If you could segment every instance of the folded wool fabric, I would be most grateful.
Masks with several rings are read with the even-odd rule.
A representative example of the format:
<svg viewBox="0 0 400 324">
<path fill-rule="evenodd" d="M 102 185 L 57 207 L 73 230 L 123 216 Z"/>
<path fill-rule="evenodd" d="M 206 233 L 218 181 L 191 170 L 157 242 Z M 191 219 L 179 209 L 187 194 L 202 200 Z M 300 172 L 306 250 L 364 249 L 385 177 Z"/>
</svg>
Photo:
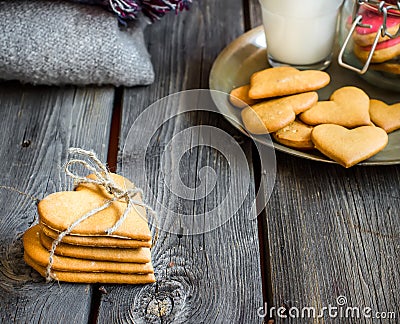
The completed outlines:
<svg viewBox="0 0 400 324">
<path fill-rule="evenodd" d="M 73 85 L 106 84 L 129 86 L 151 84 L 154 79 L 154 73 L 150 58 L 145 45 L 142 30 L 138 23 L 133 23 L 126 27 L 120 27 L 114 14 L 108 12 L 100 7 L 53 0 L 0 0 L 0 78 L 7 80 L 17 80 L 28 83 L 54 85 L 75 84 Z"/>
</svg>

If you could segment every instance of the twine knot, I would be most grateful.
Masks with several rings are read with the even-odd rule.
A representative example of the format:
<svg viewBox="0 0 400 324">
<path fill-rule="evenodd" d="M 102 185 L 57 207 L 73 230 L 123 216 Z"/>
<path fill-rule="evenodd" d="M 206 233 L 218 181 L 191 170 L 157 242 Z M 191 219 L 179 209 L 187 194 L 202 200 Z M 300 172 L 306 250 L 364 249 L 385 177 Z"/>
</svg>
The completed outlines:
<svg viewBox="0 0 400 324">
<path fill-rule="evenodd" d="M 111 228 L 105 229 L 105 234 L 110 235 L 114 233 L 121 225 L 125 220 L 132 208 L 136 208 L 136 206 L 143 207 L 157 220 L 156 212 L 148 205 L 141 200 L 143 196 L 143 191 L 134 185 L 130 188 L 125 189 L 118 186 L 113 180 L 107 167 L 100 161 L 95 153 L 91 151 L 87 151 L 80 148 L 70 148 L 69 153 L 83 156 L 88 160 L 92 162 L 92 164 L 82 159 L 72 159 L 67 162 L 64 169 L 65 173 L 74 180 L 75 185 L 86 183 L 91 183 L 103 187 L 113 197 L 104 202 L 104 204 L 90 211 L 79 218 L 75 221 L 53 241 L 49 257 L 49 263 L 46 269 L 46 280 L 51 281 L 53 277 L 51 273 L 55 251 L 58 245 L 66 235 L 70 234 L 76 226 L 87 219 L 110 206 L 114 201 L 125 200 L 127 207 L 124 212 Z M 74 165 L 81 165 L 95 175 L 96 179 L 91 178 L 73 173 L 69 168 Z M 141 199 L 136 199 L 138 195 Z M 157 231 L 156 235 L 153 246 L 157 236 Z"/>
</svg>

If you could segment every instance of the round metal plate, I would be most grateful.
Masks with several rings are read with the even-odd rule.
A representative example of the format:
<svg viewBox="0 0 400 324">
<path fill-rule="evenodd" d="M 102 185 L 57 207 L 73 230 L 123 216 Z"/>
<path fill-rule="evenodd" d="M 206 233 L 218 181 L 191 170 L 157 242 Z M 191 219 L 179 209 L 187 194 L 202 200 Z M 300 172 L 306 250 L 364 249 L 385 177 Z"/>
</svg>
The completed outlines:
<svg viewBox="0 0 400 324">
<path fill-rule="evenodd" d="M 210 74 L 209 83 L 210 89 L 221 91 L 228 93 L 234 88 L 249 83 L 249 79 L 252 73 L 264 69 L 268 67 L 264 32 L 262 25 L 242 35 L 226 47 L 217 58 L 214 63 Z M 335 57 L 334 61 L 327 70 L 331 77 L 331 81 L 328 86 L 318 91 L 319 96 L 319 100 L 328 100 L 333 91 L 341 87 L 350 85 L 358 87 L 362 89 L 372 98 L 382 100 L 389 104 L 397 102 L 400 102 L 400 93 L 393 92 L 381 89 L 368 83 L 362 79 L 355 73 L 341 67 L 337 63 Z M 400 130 L 389 134 L 389 142 L 385 149 L 369 159 L 358 164 L 361 165 L 387 165 L 400 163 Z M 244 129 L 240 116 L 240 110 L 235 108 L 230 104 L 227 95 L 226 100 L 215 100 L 215 104 L 222 113 L 228 115 L 230 123 L 242 132 L 247 135 L 247 133 Z M 331 163 L 336 163 L 316 150 L 308 151 L 302 151 L 293 149 L 282 145 L 278 143 L 274 143 L 275 149 L 303 158 Z M 263 140 L 263 136 L 257 136 L 257 140 L 262 143 L 267 144 L 271 141 Z"/>
</svg>

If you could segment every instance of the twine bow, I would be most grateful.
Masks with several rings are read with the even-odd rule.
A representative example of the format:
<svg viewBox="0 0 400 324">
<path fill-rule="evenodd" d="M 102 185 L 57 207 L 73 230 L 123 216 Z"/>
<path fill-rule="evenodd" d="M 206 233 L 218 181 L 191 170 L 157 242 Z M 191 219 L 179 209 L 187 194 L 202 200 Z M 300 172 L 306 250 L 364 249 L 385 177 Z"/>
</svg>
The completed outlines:
<svg viewBox="0 0 400 324">
<path fill-rule="evenodd" d="M 73 154 L 82 155 L 92 162 L 96 166 L 93 166 L 86 161 L 81 159 L 72 159 L 67 162 L 64 169 L 66 174 L 73 179 L 76 184 L 89 183 L 104 187 L 113 197 L 108 200 L 102 205 L 86 213 L 75 221 L 53 241 L 49 257 L 49 262 L 46 271 L 46 280 L 51 282 L 52 278 L 51 270 L 54 260 L 55 251 L 58 245 L 63 239 L 67 235 L 71 233 L 75 227 L 85 220 L 110 206 L 114 201 L 125 200 L 127 207 L 124 212 L 111 228 L 109 228 L 104 232 L 108 235 L 110 235 L 118 229 L 125 220 L 132 208 L 139 206 L 144 208 L 156 219 L 157 215 L 155 211 L 147 204 L 135 198 L 138 195 L 143 198 L 143 190 L 134 185 L 133 188 L 125 189 L 121 188 L 113 181 L 107 168 L 98 158 L 94 152 L 88 151 L 78 148 L 70 148 L 68 153 Z M 70 167 L 74 165 L 81 165 L 96 175 L 96 179 L 92 179 L 85 176 L 77 175 L 70 171 Z M 153 246 L 157 236 L 157 232 L 153 242 Z"/>
</svg>

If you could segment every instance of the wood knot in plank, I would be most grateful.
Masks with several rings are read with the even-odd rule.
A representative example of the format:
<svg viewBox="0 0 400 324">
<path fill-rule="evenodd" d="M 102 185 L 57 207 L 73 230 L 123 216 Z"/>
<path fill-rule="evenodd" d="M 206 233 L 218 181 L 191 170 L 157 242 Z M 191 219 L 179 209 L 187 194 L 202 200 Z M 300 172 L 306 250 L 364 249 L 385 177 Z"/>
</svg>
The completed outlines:
<svg viewBox="0 0 400 324">
<path fill-rule="evenodd" d="M 0 243 L 0 264 L 0 288 L 4 289 L 11 293 L 16 293 L 17 287 L 23 286 L 25 283 L 34 281 L 35 282 L 41 282 L 42 280 L 41 276 L 33 270 L 27 265 L 23 259 L 23 246 L 21 238 L 17 238 L 19 239 L 14 240 L 7 244 L 6 242 Z"/>
<path fill-rule="evenodd" d="M 158 323 L 159 320 L 167 322 L 175 322 L 178 320 L 179 324 L 183 320 L 188 319 L 189 313 L 189 307 L 187 295 L 187 291 L 181 282 L 170 279 L 162 279 L 158 281 L 156 285 L 149 286 L 141 290 L 135 301 L 135 317 L 149 323 Z"/>
<path fill-rule="evenodd" d="M 170 314 L 173 307 L 173 302 L 171 298 L 167 296 L 164 296 L 162 300 L 160 297 L 152 299 L 148 305 L 146 310 L 147 314 L 153 315 L 158 317 L 162 317 L 166 316 Z"/>
</svg>

